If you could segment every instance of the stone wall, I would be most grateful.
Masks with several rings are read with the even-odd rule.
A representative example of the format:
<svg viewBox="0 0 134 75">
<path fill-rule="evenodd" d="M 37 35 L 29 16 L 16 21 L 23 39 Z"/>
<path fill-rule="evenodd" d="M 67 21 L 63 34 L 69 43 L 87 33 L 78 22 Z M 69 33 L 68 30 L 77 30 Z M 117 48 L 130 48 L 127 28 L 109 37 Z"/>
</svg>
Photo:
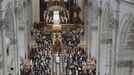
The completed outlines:
<svg viewBox="0 0 134 75">
<path fill-rule="evenodd" d="M 97 60 L 97 75 L 123 75 L 121 74 L 129 75 L 133 75 L 134 73 L 134 68 L 132 67 L 118 67 L 118 64 L 122 63 L 119 61 L 132 61 L 132 65 L 133 67 L 134 55 L 134 51 L 133 46 L 134 48 L 133 41 L 133 27 L 132 29 L 133 24 L 133 20 L 134 8 L 133 10 L 134 5 L 134 1 L 132 0 L 92 0 L 88 0 L 90 5 L 88 11 L 89 9 L 89 16 L 87 17 L 88 21 L 88 27 L 89 25 L 88 32 L 90 33 L 88 39 L 90 39 L 89 44 L 90 42 L 90 48 L 89 48 L 91 55 L 91 57 L 95 57 Z M 96 8 L 97 12 L 96 14 L 91 14 L 94 13 Z M 97 5 L 95 8 L 94 4 L 98 4 Z M 96 18 L 92 16 L 97 16 L 97 18 Z M 131 46 L 131 50 L 130 48 Z M 127 64 L 126 62 L 125 64 Z"/>
</svg>

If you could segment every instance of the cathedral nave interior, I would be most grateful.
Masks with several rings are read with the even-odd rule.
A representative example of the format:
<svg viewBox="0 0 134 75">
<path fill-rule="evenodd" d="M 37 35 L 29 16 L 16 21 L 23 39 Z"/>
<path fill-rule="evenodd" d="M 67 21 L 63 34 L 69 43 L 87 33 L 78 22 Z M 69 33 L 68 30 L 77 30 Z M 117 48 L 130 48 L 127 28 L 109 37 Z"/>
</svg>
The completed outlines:
<svg viewBox="0 0 134 75">
<path fill-rule="evenodd" d="M 0 0 L 0 75 L 134 75 L 134 16 L 134 0 Z"/>
<path fill-rule="evenodd" d="M 69 75 L 76 75 L 91 74 L 95 75 L 96 69 L 95 64 L 96 66 L 96 61 L 95 59 L 87 60 L 88 56 L 88 55 L 84 47 L 80 47 L 81 37 L 84 36 L 84 26 L 82 21 L 79 16 L 80 11 L 81 11 L 80 7 L 78 7 L 75 0 L 74 4 L 70 2 L 67 3 L 67 2 L 52 1 L 52 3 L 48 1 L 48 2 L 45 3 L 47 6 L 46 10 L 43 11 L 41 22 L 36 23 L 35 21 L 34 24 L 34 25 L 31 31 L 31 37 L 32 39 L 30 49 L 30 54 L 28 59 L 32 61 L 31 66 L 32 67 L 30 73 L 33 75 L 52 75 L 50 74 L 58 75 L 62 74 Z M 22 69 L 22 73 L 24 71 L 26 71 Z M 70 5 L 70 7 L 68 6 L 66 5 Z"/>
</svg>

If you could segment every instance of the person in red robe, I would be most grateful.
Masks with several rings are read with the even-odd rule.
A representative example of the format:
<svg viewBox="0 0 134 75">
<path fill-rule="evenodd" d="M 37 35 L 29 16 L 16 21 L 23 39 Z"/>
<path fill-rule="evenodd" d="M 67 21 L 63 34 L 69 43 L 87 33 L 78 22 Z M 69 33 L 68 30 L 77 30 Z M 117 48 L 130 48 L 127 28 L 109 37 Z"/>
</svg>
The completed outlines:
<svg viewBox="0 0 134 75">
<path fill-rule="evenodd" d="M 61 41 L 57 38 L 56 37 L 54 48 L 54 52 L 61 52 Z"/>
</svg>

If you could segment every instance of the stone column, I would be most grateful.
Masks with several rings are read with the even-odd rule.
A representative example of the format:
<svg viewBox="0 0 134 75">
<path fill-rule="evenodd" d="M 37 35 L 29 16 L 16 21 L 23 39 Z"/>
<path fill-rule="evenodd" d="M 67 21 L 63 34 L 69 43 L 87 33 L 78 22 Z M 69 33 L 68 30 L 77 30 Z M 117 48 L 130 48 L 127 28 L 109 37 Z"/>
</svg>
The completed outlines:
<svg viewBox="0 0 134 75">
<path fill-rule="evenodd" d="M 3 26 L 2 19 L 2 4 L 1 6 L 2 0 L 0 0 L 0 42 L 2 42 L 2 30 L 1 32 L 2 28 L 2 24 Z M 2 65 L 3 59 L 3 54 L 2 43 L 0 43 L 0 65 Z M 2 73 L 2 67 L 4 66 L 0 66 L 0 75 L 4 75 Z"/>
<path fill-rule="evenodd" d="M 41 21 L 40 20 L 40 6 L 39 8 L 40 4 L 40 0 L 32 0 L 32 22 L 36 21 L 37 22 Z"/>
<path fill-rule="evenodd" d="M 3 24 L 1 20 L 0 25 L 1 25 L 0 28 L 0 43 L 1 41 L 0 46 L 0 75 L 4 75 L 4 71 L 3 73 L 4 69 L 2 68 L 4 68 L 3 63 L 4 65 L 4 56 L 3 52 L 4 54 L 3 50 L 4 52 L 3 42 L 3 38 L 2 34 L 3 36 L 2 31 L 2 26 Z"/>
<path fill-rule="evenodd" d="M 114 21 L 114 22 L 113 26 L 114 24 L 113 32 L 113 39 L 112 43 L 113 41 L 112 46 L 112 52 L 111 56 L 112 54 L 111 65 L 111 75 L 116 75 L 116 72 L 117 68 L 116 70 L 117 65 L 116 67 L 117 61 L 116 63 L 117 59 L 117 54 L 116 56 L 117 48 L 117 40 L 118 32 L 119 20 L 120 6 L 120 1 L 119 0 L 115 0 L 117 1 L 116 4 L 116 17 Z"/>
<path fill-rule="evenodd" d="M 88 12 L 89 15 L 87 19 L 88 19 L 87 34 L 88 34 L 87 37 L 88 35 L 87 39 L 88 37 L 87 41 L 88 40 L 87 44 L 88 48 L 87 47 L 88 53 L 88 60 L 90 57 L 90 53 L 91 55 L 90 51 L 91 47 L 90 49 L 91 45 L 91 38 L 92 40 L 91 35 L 91 31 L 92 19 L 92 11 L 91 13 L 92 9 L 92 6 L 90 5 L 88 5 L 88 9 L 89 7 Z M 88 4 L 92 3 L 92 1 L 90 0 L 86 2 L 88 2 Z"/>
<path fill-rule="evenodd" d="M 102 13 L 102 0 L 99 0 L 99 9 L 98 12 L 99 14 L 98 18 L 99 16 L 98 21 L 98 48 L 96 53 L 97 55 L 97 57 L 96 62 L 97 60 L 96 69 L 96 75 L 100 75 L 100 34 L 101 28 L 100 30 L 101 26 L 101 21 L 102 15 L 101 11 Z"/>
<path fill-rule="evenodd" d="M 4 75 L 8 75 L 7 66 L 7 58 L 6 51 L 5 38 L 5 27 L 3 25 L 2 30 L 2 43 L 3 55 L 3 60 L 4 58 L 3 63 L 4 61 L 3 66 L 3 73 Z"/>
<path fill-rule="evenodd" d="M 28 10 L 27 9 L 28 7 L 27 7 L 27 2 L 26 1 L 23 2 L 26 4 L 24 5 L 24 35 L 25 37 L 24 37 L 24 45 L 25 45 L 25 58 L 28 58 L 28 43 L 27 43 L 28 42 L 28 35 L 27 34 L 28 34 L 28 23 L 27 23 L 27 18 L 32 16 L 27 15 L 27 12 Z M 31 12 L 29 11 L 29 12 Z M 27 17 L 28 16 L 28 17 Z"/>
<path fill-rule="evenodd" d="M 26 27 L 24 28 L 27 28 L 26 35 L 27 33 L 27 45 L 28 49 L 27 47 L 28 51 L 30 49 L 29 45 L 30 46 L 29 44 L 31 39 L 31 28 L 33 27 L 32 18 L 32 13 L 31 15 L 32 11 L 32 1 L 34 0 L 25 0 L 27 1 L 26 4 Z"/>
</svg>

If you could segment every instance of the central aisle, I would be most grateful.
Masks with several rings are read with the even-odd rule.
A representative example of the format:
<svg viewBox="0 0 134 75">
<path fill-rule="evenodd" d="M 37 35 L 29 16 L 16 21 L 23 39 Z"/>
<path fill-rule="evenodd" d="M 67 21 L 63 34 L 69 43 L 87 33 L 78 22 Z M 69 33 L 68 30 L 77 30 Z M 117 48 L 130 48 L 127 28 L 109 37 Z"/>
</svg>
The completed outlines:
<svg viewBox="0 0 134 75">
<path fill-rule="evenodd" d="M 63 72 L 65 75 L 65 64 L 67 63 L 64 62 L 64 58 L 63 54 L 53 54 L 52 61 L 52 73 L 57 75 L 61 75 Z"/>
<path fill-rule="evenodd" d="M 53 33 L 53 44 L 54 46 L 52 54 L 52 72 L 53 74 L 60 75 L 60 74 L 65 72 L 65 70 L 64 72 L 65 68 L 64 55 L 64 51 L 62 49 L 62 36 L 61 38 L 62 33 L 58 32 L 54 32 L 56 33 Z"/>
</svg>

